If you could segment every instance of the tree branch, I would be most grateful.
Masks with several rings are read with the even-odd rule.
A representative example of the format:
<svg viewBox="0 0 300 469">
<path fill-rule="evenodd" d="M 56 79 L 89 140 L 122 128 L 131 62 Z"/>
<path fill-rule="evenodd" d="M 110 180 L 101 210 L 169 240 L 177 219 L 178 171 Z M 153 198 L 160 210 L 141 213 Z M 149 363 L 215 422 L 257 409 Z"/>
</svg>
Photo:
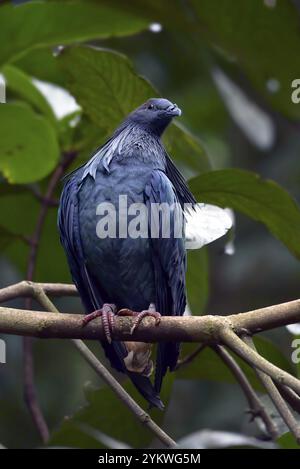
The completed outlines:
<svg viewBox="0 0 300 469">
<path fill-rule="evenodd" d="M 275 383 L 277 388 L 284 399 L 290 406 L 293 410 L 299 414 L 300 414 L 300 397 L 291 389 L 286 386 L 282 385 L 278 383 Z"/>
<path fill-rule="evenodd" d="M 110 387 L 119 398 L 129 409 L 133 413 L 140 423 L 144 425 L 167 447 L 171 448 L 177 446 L 176 442 L 165 433 L 151 418 L 134 400 L 124 389 L 121 385 L 95 356 L 81 340 L 73 339 L 72 341 L 81 354 L 88 362 L 96 372 Z"/>
<path fill-rule="evenodd" d="M 268 330 L 294 323 L 300 322 L 300 301 L 298 298 L 297 300 L 270 306 L 243 313 L 236 314 L 231 316 L 227 316 L 228 320 L 232 320 L 234 327 L 235 323 L 239 329 L 243 328 L 248 330 L 253 334 L 264 330 Z"/>
<path fill-rule="evenodd" d="M 251 414 L 252 418 L 260 417 L 264 424 L 268 433 L 272 439 L 278 438 L 279 434 L 278 430 L 272 419 L 268 414 L 264 406 L 257 395 L 243 371 L 238 364 L 234 358 L 229 354 L 225 348 L 219 345 L 211 347 L 224 362 L 228 367 L 240 385 L 243 391 L 248 402 L 250 414 Z"/>
<path fill-rule="evenodd" d="M 175 441 L 166 434 L 151 418 L 134 400 L 126 391 L 89 349 L 82 340 L 76 339 L 72 339 L 71 341 L 83 357 L 100 377 L 104 381 L 108 384 L 113 391 L 118 397 L 129 409 L 142 424 L 148 427 L 151 432 L 167 447 L 173 447 L 177 446 Z M 43 307 L 48 311 L 47 315 L 51 314 L 50 311 L 56 315 L 63 316 L 47 296 L 41 284 L 29 283 L 31 294 L 39 303 Z"/>
<path fill-rule="evenodd" d="M 257 316 L 255 311 L 244 313 L 247 318 L 245 322 L 242 314 L 227 316 L 208 315 L 204 316 L 164 316 L 158 326 L 153 327 L 153 318 L 145 318 L 131 336 L 130 329 L 135 319 L 128 317 L 116 317 L 113 338 L 117 340 L 132 340 L 146 342 L 159 342 L 168 340 L 186 342 L 201 342 L 206 344 L 223 343 L 230 344 L 230 348 L 235 348 L 246 356 L 249 348 L 238 338 L 237 334 L 242 335 L 245 331 L 244 326 L 247 321 L 247 332 L 252 333 L 258 332 L 256 321 Z M 0 307 L 0 332 L 36 337 L 51 338 L 64 338 L 105 339 L 101 318 L 96 319 L 82 328 L 82 315 L 74 314 L 46 314 L 42 312 L 20 309 Z M 270 329 L 272 324 L 280 325 L 277 316 L 280 304 L 276 305 L 273 312 L 272 307 L 265 308 L 265 319 L 259 318 L 259 331 Z M 283 305 L 285 309 L 285 316 L 281 318 L 281 325 L 291 324 L 300 321 L 300 302 L 298 302 L 299 311 L 294 310 L 293 301 L 291 311 L 286 308 L 287 302 Z M 75 291 L 67 286 L 62 286 L 52 290 L 58 296 L 59 292 L 75 294 Z M 256 361 L 257 355 L 261 360 L 257 360 L 257 365 L 264 367 L 264 359 L 254 352 L 250 351 L 251 360 Z M 42 284 L 31 283 L 26 289 L 26 295 L 32 295 L 32 285 L 38 285 L 43 290 Z M 6 296 L 0 291 L 0 302 L 7 298 L 12 299 L 12 289 Z M 282 378 L 279 375 L 277 382 Z M 244 359 L 249 362 L 250 358 Z M 279 368 L 275 367 L 278 373 Z M 275 370 L 271 369 L 274 375 Z"/>
<path fill-rule="evenodd" d="M 287 395 L 286 400 L 299 412 L 300 380 L 274 365 L 262 357 L 239 337 L 295 323 L 300 321 L 300 299 L 290 302 L 256 310 L 227 316 L 163 316 L 159 325 L 155 326 L 152 318 L 145 318 L 136 330 L 131 334 L 134 317 L 115 317 L 115 323 L 112 333 L 113 339 L 121 341 L 153 342 L 170 341 L 202 343 L 196 350 L 196 355 L 207 345 L 213 347 L 231 370 L 244 391 L 253 412 L 260 414 L 273 438 L 277 435 L 274 425 L 269 419 L 244 374 L 234 360 L 221 345 L 225 345 L 248 363 L 257 373 L 284 420 L 300 442 L 300 432 L 293 416 L 281 396 Z M 5 307 L 0 307 L 0 332 L 32 337 L 49 338 L 64 338 L 71 339 L 80 352 L 90 364 L 139 419 L 149 427 L 163 443 L 170 447 L 176 443 L 160 429 L 137 405 L 89 350 L 78 339 L 106 340 L 100 317 L 82 327 L 84 315 L 66 313 L 61 315 L 46 294 L 56 296 L 77 295 L 76 289 L 73 285 L 57 284 L 38 284 L 31 282 L 21 282 L 0 290 L 0 303 L 24 296 L 36 299 L 49 313 Z M 273 379 L 278 388 L 274 386 Z"/>
<path fill-rule="evenodd" d="M 53 297 L 74 296 L 78 296 L 77 290 L 75 286 L 71 284 L 49 283 L 40 283 L 28 281 L 24 280 L 16 284 L 0 289 L 0 303 L 6 302 L 14 299 L 28 297 L 35 298 L 36 292 L 36 287 L 38 287 L 45 292 L 46 295 Z"/>
<path fill-rule="evenodd" d="M 269 362 L 250 347 L 246 344 L 229 328 L 224 328 L 220 335 L 225 345 L 227 345 L 230 349 L 236 353 L 247 362 L 251 366 L 258 369 L 262 371 L 269 376 L 275 381 L 279 383 L 287 386 L 293 389 L 296 393 L 300 394 L 300 380 L 299 380 L 285 371 L 281 369 Z"/>
<path fill-rule="evenodd" d="M 270 376 L 269 376 L 259 369 L 255 368 L 256 373 L 258 378 L 264 386 L 274 405 L 289 429 L 296 439 L 299 445 L 300 443 L 300 427 L 297 422 L 286 403 L 283 399 L 279 391 Z M 256 351 L 255 346 L 251 337 L 245 335 L 243 338 L 244 342 L 252 349 Z"/>
</svg>

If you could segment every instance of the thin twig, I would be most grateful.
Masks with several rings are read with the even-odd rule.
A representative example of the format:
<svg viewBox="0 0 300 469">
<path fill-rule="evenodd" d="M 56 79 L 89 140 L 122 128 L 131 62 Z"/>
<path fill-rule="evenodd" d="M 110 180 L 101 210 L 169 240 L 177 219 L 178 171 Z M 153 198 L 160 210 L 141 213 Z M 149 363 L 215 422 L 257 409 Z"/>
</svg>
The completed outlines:
<svg viewBox="0 0 300 469">
<path fill-rule="evenodd" d="M 300 398 L 293 390 L 286 386 L 282 385 L 278 383 L 275 383 L 277 388 L 282 396 L 286 400 L 293 410 L 300 414 Z"/>
<path fill-rule="evenodd" d="M 241 340 L 230 328 L 226 327 L 222 330 L 220 330 L 220 339 L 222 339 L 223 343 L 229 347 L 233 351 L 242 358 L 253 367 L 258 369 L 262 371 L 272 378 L 275 381 L 281 384 L 288 386 L 293 389 L 296 393 L 300 393 L 300 380 L 291 375 L 285 371 L 281 369 L 269 362 L 250 347 Z"/>
<path fill-rule="evenodd" d="M 300 427 L 286 403 L 283 399 L 279 391 L 270 376 L 269 376 L 262 371 L 256 368 L 254 368 L 258 378 L 261 382 L 265 388 L 275 407 L 279 413 L 289 429 L 296 439 L 299 445 L 300 443 Z M 252 350 L 256 351 L 256 349 L 252 339 L 250 336 L 245 335 L 243 338 L 244 341 Z"/>
<path fill-rule="evenodd" d="M 81 340 L 73 339 L 72 341 L 81 354 L 97 373 L 109 386 L 113 391 L 142 424 L 146 426 L 166 447 L 172 448 L 177 446 L 176 442 L 165 433 L 151 418 L 134 400 L 124 389 L 120 384 L 109 372 Z"/>
<path fill-rule="evenodd" d="M 49 202 L 53 197 L 54 192 L 65 170 L 74 159 L 76 154 L 72 152 L 64 155 L 61 162 L 56 168 L 51 177 L 47 188 L 46 193 L 41 202 L 41 206 L 33 235 L 30 238 L 30 247 L 27 267 L 26 280 L 33 281 L 36 265 L 38 249 L 45 221 L 50 206 Z M 24 336 L 23 343 L 24 397 L 30 413 L 43 442 L 46 442 L 49 438 L 49 431 L 44 417 L 39 404 L 34 381 L 34 367 L 32 345 L 32 339 Z M 25 299 L 25 309 L 31 309 L 31 298 Z"/>
<path fill-rule="evenodd" d="M 184 357 L 177 362 L 175 370 L 177 370 L 183 366 L 184 366 L 190 363 L 205 349 L 206 345 L 207 344 L 200 344 L 192 353 Z"/>
<path fill-rule="evenodd" d="M 75 286 L 71 284 L 51 283 L 41 283 L 26 281 L 22 281 L 18 283 L 1 289 L 0 290 L 0 303 L 6 302 L 12 300 L 19 298 L 24 298 L 28 297 L 33 298 L 35 295 L 35 287 L 41 288 L 48 296 L 55 297 L 74 296 L 78 296 L 77 290 Z"/>
<path fill-rule="evenodd" d="M 36 199 L 44 205 L 48 205 L 50 207 L 58 207 L 59 203 L 59 201 L 53 197 L 49 199 L 46 198 L 35 185 L 27 185 L 26 188 L 29 189 Z"/>
<path fill-rule="evenodd" d="M 241 387 L 244 393 L 247 400 L 252 418 L 260 417 L 264 424 L 268 433 L 274 441 L 279 435 L 277 428 L 271 417 L 270 417 L 263 404 L 260 400 L 245 374 L 236 361 L 227 351 L 225 348 L 219 345 L 212 346 L 212 348 L 228 367 L 231 371 L 234 376 Z"/>
<path fill-rule="evenodd" d="M 173 447 L 177 446 L 175 441 L 170 438 L 133 399 L 89 349 L 82 340 L 76 339 L 72 339 L 71 341 L 80 353 L 96 372 L 109 386 L 118 397 L 122 401 L 141 423 L 147 427 L 166 447 Z M 35 287 L 34 294 L 35 298 L 48 312 L 59 313 L 59 311 L 47 296 L 41 287 Z"/>
</svg>

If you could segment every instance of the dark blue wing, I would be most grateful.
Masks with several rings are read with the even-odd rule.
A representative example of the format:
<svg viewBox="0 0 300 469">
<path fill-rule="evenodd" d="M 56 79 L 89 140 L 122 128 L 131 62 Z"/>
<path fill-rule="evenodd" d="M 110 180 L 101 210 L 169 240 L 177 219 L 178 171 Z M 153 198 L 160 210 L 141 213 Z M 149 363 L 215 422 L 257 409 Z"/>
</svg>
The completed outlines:
<svg viewBox="0 0 300 469">
<path fill-rule="evenodd" d="M 60 200 L 58 215 L 58 226 L 60 234 L 60 239 L 66 253 L 73 280 L 79 292 L 81 298 L 87 311 L 94 311 L 96 301 L 85 264 L 80 237 L 80 230 L 78 212 L 78 201 L 79 179 L 75 175 L 66 181 Z"/>
<path fill-rule="evenodd" d="M 78 194 L 80 187 L 81 177 L 75 172 L 67 179 L 61 196 L 58 217 L 58 226 L 60 234 L 60 239 L 66 253 L 73 280 L 77 288 L 86 310 L 88 313 L 101 308 L 103 304 L 103 298 L 105 298 L 98 283 L 93 277 L 87 268 L 80 238 L 80 223 L 78 211 Z M 114 341 L 110 344 L 105 341 L 101 342 L 107 357 L 110 361 L 112 366 L 119 371 L 127 373 L 137 388 L 146 399 L 153 405 L 163 409 L 163 405 L 153 387 L 148 377 L 136 373 L 130 372 L 125 367 L 123 359 L 127 356 L 127 351 L 125 346 L 122 342 Z"/>
<path fill-rule="evenodd" d="M 151 213 L 151 204 L 160 204 L 165 203 L 171 206 L 175 204 L 176 209 L 170 212 L 170 237 L 162 237 L 162 218 L 159 219 L 159 238 L 151 238 L 152 256 L 155 277 L 156 299 L 156 309 L 163 315 L 183 315 L 186 303 L 185 281 L 186 263 L 186 255 L 184 237 L 175 238 L 174 233 L 174 225 L 176 217 L 182 215 L 181 208 L 175 189 L 165 173 L 159 170 L 155 170 L 151 173 L 151 177 L 145 189 L 145 196 L 149 213 Z M 163 377 L 168 369 L 173 370 L 176 365 L 179 353 L 179 343 L 170 342 L 160 344 L 158 348 L 155 382 L 155 388 L 158 393 L 161 387 Z"/>
<path fill-rule="evenodd" d="M 78 195 L 81 179 L 74 173 L 66 182 L 61 196 L 58 217 L 58 226 L 60 233 L 60 239 L 66 253 L 73 280 L 77 288 L 84 305 L 87 313 L 101 308 L 103 304 L 103 295 L 100 287 L 88 270 L 86 264 L 81 242 L 80 233 L 80 223 L 78 211 Z M 111 346 L 103 340 L 102 344 L 108 357 L 115 368 L 119 371 L 124 371 L 124 365 L 119 355 L 126 356 L 126 350 L 116 343 L 115 346 Z"/>
</svg>

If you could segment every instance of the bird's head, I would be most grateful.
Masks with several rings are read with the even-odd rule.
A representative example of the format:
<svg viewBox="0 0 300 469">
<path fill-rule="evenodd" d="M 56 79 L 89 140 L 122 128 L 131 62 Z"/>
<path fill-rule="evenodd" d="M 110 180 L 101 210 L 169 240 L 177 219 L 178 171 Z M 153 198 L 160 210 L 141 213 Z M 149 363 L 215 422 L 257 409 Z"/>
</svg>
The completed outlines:
<svg viewBox="0 0 300 469">
<path fill-rule="evenodd" d="M 159 98 L 152 98 L 140 106 L 135 110 L 128 116 L 129 121 L 142 126 L 144 129 L 148 130 L 157 135 L 160 136 L 168 125 L 169 125 L 173 118 L 181 115 L 181 111 L 176 104 L 174 104 L 167 99 Z"/>
</svg>

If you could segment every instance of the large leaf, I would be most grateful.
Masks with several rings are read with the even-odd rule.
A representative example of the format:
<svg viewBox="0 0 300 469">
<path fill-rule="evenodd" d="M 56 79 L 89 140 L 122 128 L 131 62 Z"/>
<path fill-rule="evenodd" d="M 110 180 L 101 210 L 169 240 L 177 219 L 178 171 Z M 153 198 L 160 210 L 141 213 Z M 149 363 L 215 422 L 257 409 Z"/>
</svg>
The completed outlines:
<svg viewBox="0 0 300 469">
<path fill-rule="evenodd" d="M 196 379 L 220 382 L 236 383 L 236 380 L 229 369 L 217 355 L 210 348 L 206 347 L 201 353 L 188 364 L 180 367 L 176 374 L 177 379 Z M 294 375 L 295 375 L 295 367 L 292 366 L 290 362 L 283 354 L 280 349 L 275 346 L 272 342 L 262 337 L 255 337 L 254 341 L 259 353 L 274 364 Z M 258 380 L 252 368 L 249 367 L 244 361 L 237 357 L 235 357 L 238 363 L 246 375 L 253 386 L 258 390 L 264 392 L 264 389 Z M 182 357 L 188 356 L 195 350 L 196 346 L 193 344 L 189 344 L 185 343 L 182 348 Z"/>
<path fill-rule="evenodd" d="M 3 72 L 8 88 L 23 98 L 48 117 L 49 121 L 56 125 L 56 120 L 55 116 L 51 107 L 46 99 L 33 83 L 31 78 L 28 76 L 21 70 L 14 66 L 10 65 L 6 65 L 3 69 Z"/>
<path fill-rule="evenodd" d="M 53 49 L 50 47 L 41 48 L 33 49 L 29 50 L 26 54 L 14 60 L 13 64 L 17 66 L 20 70 L 21 69 L 29 75 L 34 77 L 40 80 L 52 83 L 59 85 L 63 87 L 65 83 L 65 79 L 64 75 L 62 71 L 58 65 L 56 58 L 53 53 Z"/>
<path fill-rule="evenodd" d="M 214 204 L 223 207 L 230 207 L 235 210 L 239 211 L 256 220 L 265 224 L 272 234 L 283 242 L 294 255 L 300 258 L 300 213 L 299 208 L 296 203 L 290 195 L 276 183 L 270 180 L 265 180 L 255 173 L 237 169 L 225 169 L 227 170 L 214 171 L 200 175 L 190 181 L 190 187 L 196 198 L 200 201 Z"/>
<path fill-rule="evenodd" d="M 111 133 L 131 111 L 149 98 L 158 94 L 148 81 L 137 74 L 128 59 L 124 55 L 107 50 L 81 46 L 65 49 L 59 56 L 58 60 L 68 77 L 68 87 L 84 110 L 95 124 Z M 173 124 L 166 133 L 166 144 L 173 157 L 181 165 L 190 169 L 190 173 L 200 172 L 209 168 L 209 161 L 199 141 L 180 127 Z"/>
<path fill-rule="evenodd" d="M 54 129 L 46 119 L 34 113 L 29 107 L 11 103 L 0 106 L 0 169 L 8 181 L 12 183 L 28 183 L 41 179 L 51 172 L 56 165 L 59 158 L 59 150 Z"/>
<path fill-rule="evenodd" d="M 115 439 L 126 443 L 135 448 L 146 447 L 154 438 L 153 434 L 137 420 L 124 404 L 117 398 L 110 388 L 105 387 L 95 391 L 88 391 L 87 396 L 88 404 L 74 415 L 63 422 L 59 430 L 52 435 L 49 444 L 52 446 L 63 446 L 83 448 L 106 448 L 103 444 L 90 433 L 86 432 L 82 424 L 98 430 Z M 164 381 L 163 390 L 161 396 L 166 406 L 171 394 L 173 379 L 173 375 L 169 374 Z M 127 382 L 124 387 L 135 400 L 140 405 L 145 409 L 145 402 L 142 397 L 138 394 L 131 382 Z M 166 411 L 161 411 L 157 409 L 151 409 L 150 414 L 157 424 L 161 426 L 163 422 L 164 416 Z"/>
<path fill-rule="evenodd" d="M 187 271 L 186 278 L 188 304 L 193 315 L 200 315 L 204 313 L 209 294 L 208 253 L 206 247 L 201 249 L 188 251 Z"/>
<path fill-rule="evenodd" d="M 25 53 L 28 49 L 52 45 L 69 44 L 74 42 L 134 34 L 146 28 L 149 21 L 137 17 L 133 14 L 122 12 L 110 5 L 96 4 L 91 4 L 85 1 L 55 2 L 40 2 L 36 1 L 16 6 L 12 5 L 3 5 L 0 9 L 0 41 L 1 45 L 0 56 L 0 63 L 4 63 Z"/>
</svg>

